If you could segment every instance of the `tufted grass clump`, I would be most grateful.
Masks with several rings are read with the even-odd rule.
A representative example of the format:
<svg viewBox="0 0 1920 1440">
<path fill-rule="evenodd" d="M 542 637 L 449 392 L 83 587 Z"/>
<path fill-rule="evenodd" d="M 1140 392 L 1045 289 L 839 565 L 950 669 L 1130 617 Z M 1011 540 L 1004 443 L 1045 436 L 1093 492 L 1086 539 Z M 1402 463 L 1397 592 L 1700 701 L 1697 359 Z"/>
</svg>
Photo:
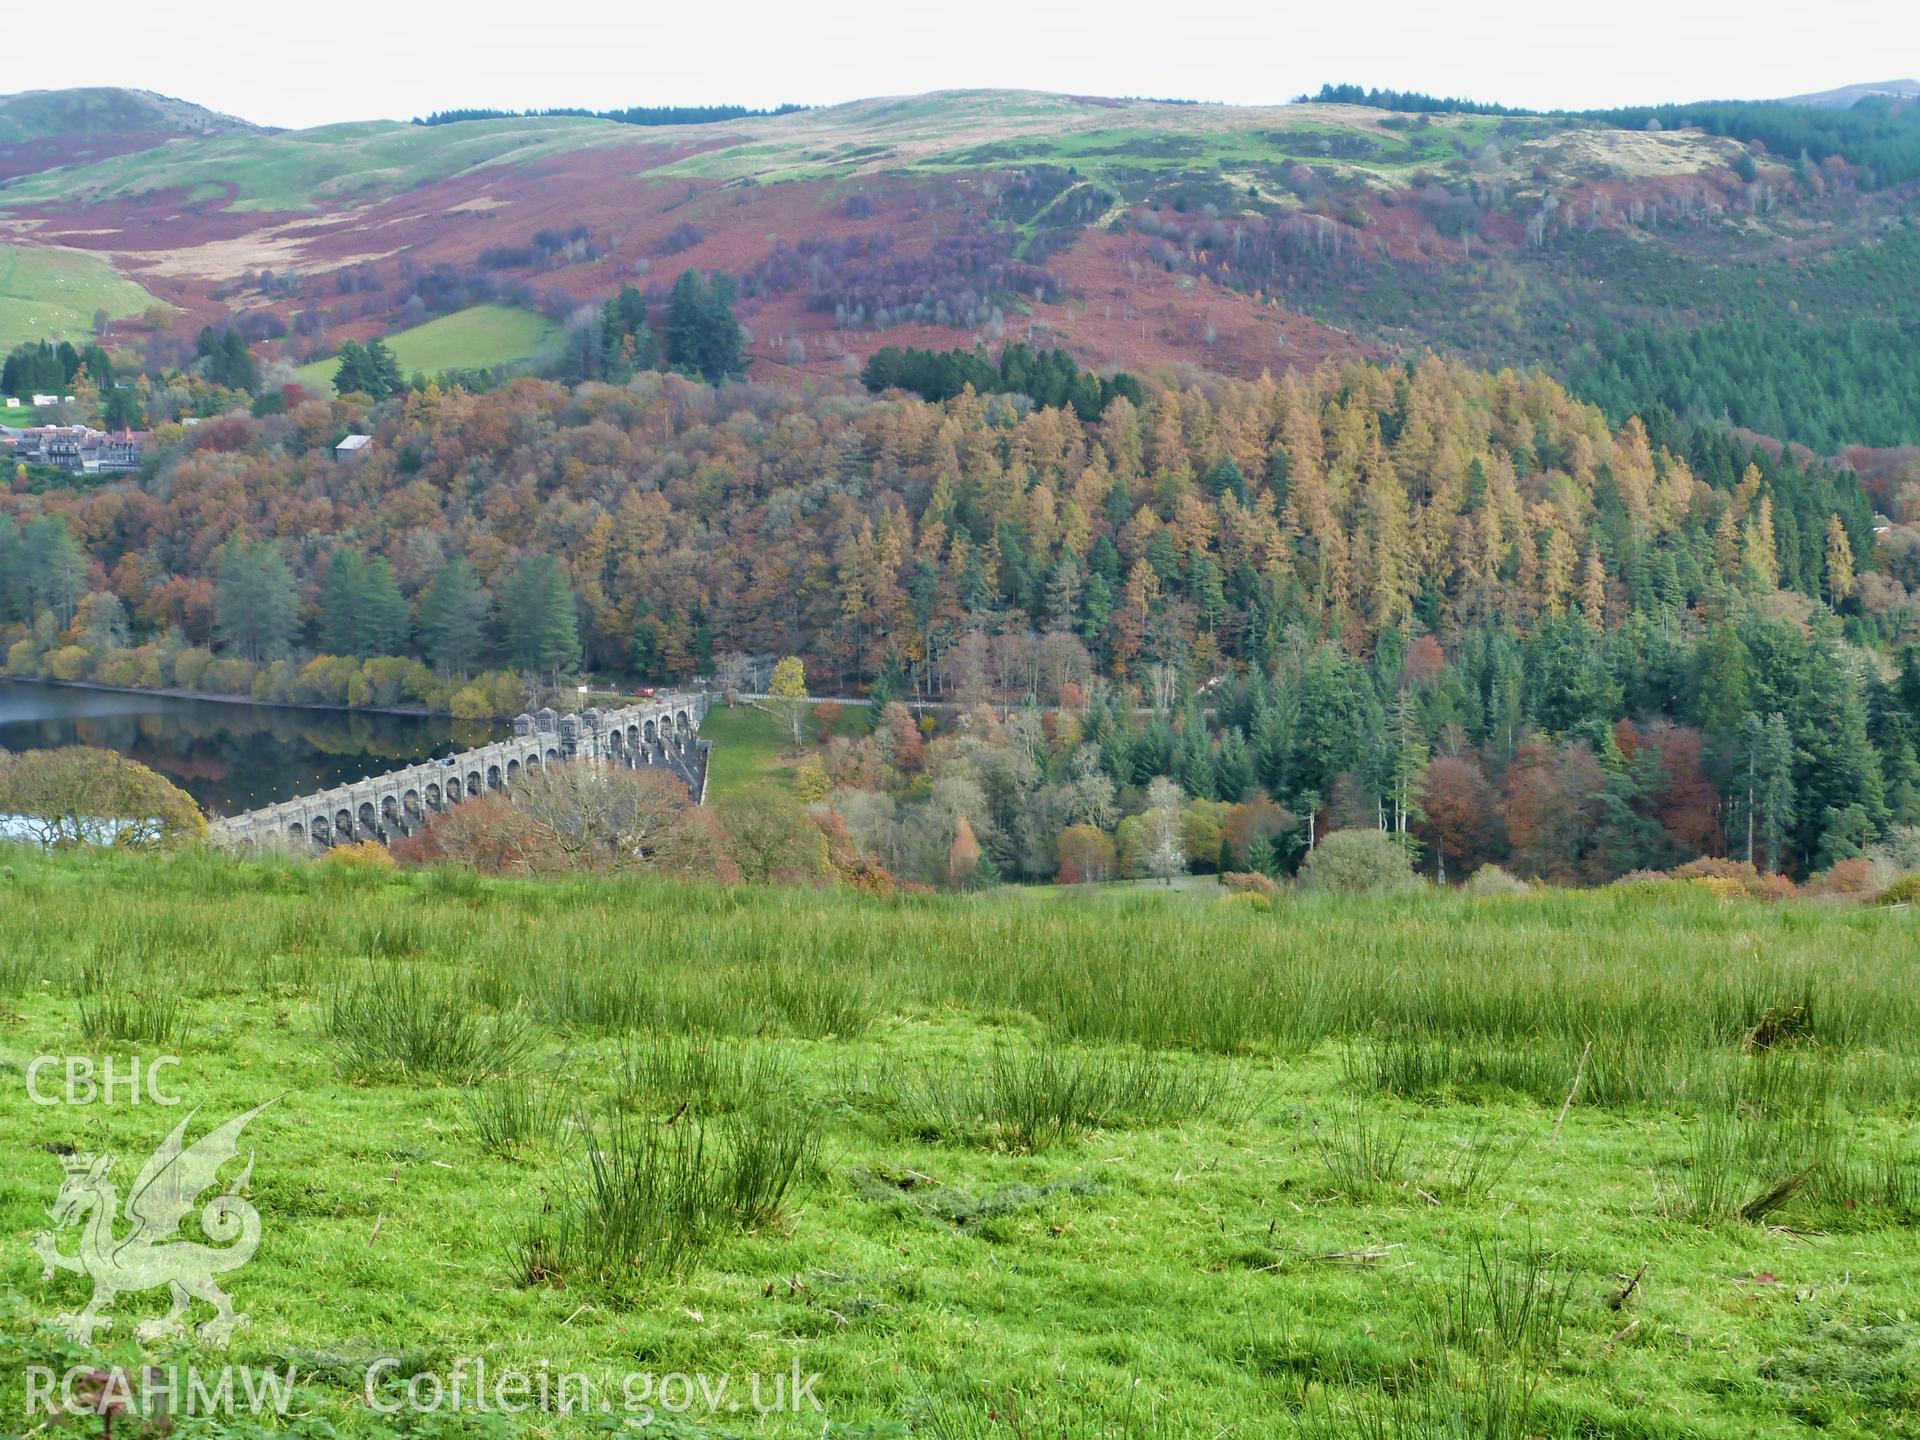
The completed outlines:
<svg viewBox="0 0 1920 1440">
<path fill-rule="evenodd" d="M 189 1029 L 182 990 L 158 974 L 116 966 L 83 970 L 79 986 L 78 1015 L 81 1032 L 94 1046 L 142 1042 L 177 1049 L 183 1044 Z"/>
<path fill-rule="evenodd" d="M 432 977 L 418 967 L 379 966 L 370 968 L 360 981 L 337 988 L 324 1009 L 322 1023 L 325 1040 L 344 1071 L 359 1078 L 391 1072 L 468 1082 L 511 1069 L 531 1051 L 536 1035 L 525 1014 L 517 1009 L 484 1013 L 464 992 Z"/>
<path fill-rule="evenodd" d="M 787 1199 L 812 1165 L 819 1139 L 818 1119 L 805 1109 L 735 1114 L 713 1122 L 686 1115 L 667 1122 L 629 1116 L 616 1108 L 583 1133 L 584 1163 L 563 1185 L 556 1202 L 524 1224 L 512 1247 L 513 1277 L 523 1285 L 585 1282 L 618 1293 L 651 1280 L 685 1275 L 705 1251 L 729 1235 L 764 1229 L 780 1221 Z"/>
<path fill-rule="evenodd" d="M 1065 1047 L 1000 1044 L 979 1063 L 945 1062 L 906 1071 L 897 1078 L 896 1105 L 910 1134 L 922 1139 L 973 1144 L 986 1148 L 1036 1154 L 1080 1139 L 1093 1130 L 1164 1125 L 1205 1117 L 1231 1123 L 1248 1115 L 1257 1100 L 1243 1071 L 1224 1065 L 1203 1066 L 1170 1056 L 1143 1051 L 1106 1052 Z"/>
</svg>

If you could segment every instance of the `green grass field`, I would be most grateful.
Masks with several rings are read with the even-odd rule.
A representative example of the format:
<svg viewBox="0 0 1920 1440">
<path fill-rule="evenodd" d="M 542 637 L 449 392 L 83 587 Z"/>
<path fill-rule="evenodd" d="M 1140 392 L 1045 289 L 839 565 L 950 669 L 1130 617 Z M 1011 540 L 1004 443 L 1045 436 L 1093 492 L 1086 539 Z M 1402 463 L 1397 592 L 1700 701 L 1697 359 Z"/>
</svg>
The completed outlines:
<svg viewBox="0 0 1920 1440">
<path fill-rule="evenodd" d="M 35 247 L 0 245 L 0 354 L 22 342 L 59 336 L 83 345 L 91 336 L 95 311 L 105 310 L 112 319 L 140 313 L 157 299 L 149 291 L 119 275 L 103 258 L 81 251 Z"/>
<path fill-rule="evenodd" d="M 818 731 L 817 722 L 809 718 L 805 731 L 807 746 L 801 754 L 791 754 L 790 736 L 772 713 L 743 703 L 736 705 L 717 704 L 709 710 L 701 725 L 701 738 L 714 743 L 709 762 L 709 800 L 722 800 L 757 782 L 772 780 L 783 785 L 790 784 L 793 769 L 807 753 L 816 753 L 812 746 Z M 835 725 L 835 734 L 851 737 L 866 733 L 867 713 L 863 707 L 844 707 Z"/>
<path fill-rule="evenodd" d="M 0 405 L 0 425 L 15 427 L 29 426 L 37 423 L 37 413 L 31 406 L 19 406 L 11 407 Z"/>
<path fill-rule="evenodd" d="M 190 202 L 227 197 L 235 211 L 289 212 L 379 198 L 485 166 L 527 164 L 552 155 L 633 138 L 632 128 L 599 121 L 553 118 L 496 124 L 422 127 L 399 122 L 373 121 L 285 132 L 225 134 L 173 141 L 158 150 L 118 156 L 19 179 L 0 198 L 0 206 L 80 199 L 99 200 L 180 188 Z"/>
<path fill-rule="evenodd" d="M 1019 90 L 953 90 L 930 95 L 868 99 L 811 111 L 688 127 L 740 140 L 676 157 L 650 129 L 576 117 L 520 118 L 431 126 L 375 121 L 272 133 L 216 133 L 173 142 L 156 150 L 19 178 L 0 194 L 0 205 L 98 201 L 176 189 L 192 202 L 219 201 L 237 211 L 293 212 L 373 201 L 492 166 L 524 166 L 583 149 L 619 149 L 632 172 L 658 177 L 761 181 L 830 179 L 899 168 L 941 171 L 1044 161 L 1073 165 L 1109 181 L 1150 181 L 1174 173 L 1208 174 L 1215 166 L 1275 166 L 1297 159 L 1402 179 L 1411 167 L 1436 163 L 1475 149 L 1497 126 L 1556 134 L 1549 122 L 1452 115 L 1430 117 L 1420 129 L 1395 132 L 1380 127 L 1380 113 L 1346 106 L 1185 106 L 1133 100 L 1093 103 L 1061 95 Z M 1615 167 L 1631 170 L 1644 161 L 1645 137 L 1595 130 L 1592 138 Z M 1686 147 L 1705 163 L 1713 148 L 1668 135 L 1659 144 Z"/>
<path fill-rule="evenodd" d="M 735 1388 L 648 1432 L 684 1437 L 1426 1437 L 1911 1435 L 1920 1412 L 1920 989 L 1914 911 L 1727 903 L 1686 885 L 1476 899 L 1458 894 L 1284 900 L 1275 911 L 1140 890 L 1027 904 L 1023 897 L 908 897 L 671 887 L 637 881 L 489 882 L 464 873 L 384 874 L 298 863 L 0 852 L 0 1410 L 18 1430 L 28 1365 L 198 1363 L 293 1369 L 301 1434 L 570 1435 L 604 1433 L 633 1418 L 620 1407 L 622 1376 L 684 1371 Z M 138 1348 L 127 1328 L 165 1306 L 154 1292 L 116 1303 L 117 1328 L 83 1347 L 48 1323 L 89 1294 L 68 1272 L 44 1282 L 30 1239 L 47 1226 L 67 1149 L 115 1152 L 120 1189 L 188 1111 L 149 1104 L 35 1105 L 20 1082 L 32 1056 L 180 1056 L 163 1084 L 194 1113 L 189 1137 L 272 1098 L 241 1141 L 262 1226 L 258 1255 L 228 1282 L 249 1323 L 221 1356 L 190 1339 Z M 586 1412 L 380 1418 L 361 1403 L 368 1365 L 391 1402 L 409 1374 L 583 1372 L 594 1386 Z M 790 1374 L 797 1363 L 825 1409 L 762 1418 L 735 1410 L 747 1375 Z"/>
<path fill-rule="evenodd" d="M 510 306 L 488 304 L 474 307 L 383 337 L 398 359 L 402 372 L 409 377 L 418 372 L 431 376 L 450 369 L 482 369 L 524 361 L 534 356 L 558 332 L 554 323 L 537 314 Z M 323 393 L 330 393 L 337 362 L 331 358 L 298 368 L 294 376 L 299 383 Z"/>
</svg>

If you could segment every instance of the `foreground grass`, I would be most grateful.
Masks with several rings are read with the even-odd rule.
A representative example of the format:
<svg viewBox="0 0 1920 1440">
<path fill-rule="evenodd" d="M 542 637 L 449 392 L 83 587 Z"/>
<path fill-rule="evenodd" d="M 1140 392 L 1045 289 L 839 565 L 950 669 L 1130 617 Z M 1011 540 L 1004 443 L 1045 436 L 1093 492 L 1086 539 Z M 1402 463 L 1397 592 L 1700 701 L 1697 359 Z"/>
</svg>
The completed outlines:
<svg viewBox="0 0 1920 1440">
<path fill-rule="evenodd" d="M 1093 897 L 869 900 L 832 894 L 354 874 L 203 858 L 58 857 L 0 851 L 0 1144 L 0 1277 L 14 1307 L 0 1328 L 0 1429 L 18 1423 L 20 1363 L 74 1350 L 43 1323 L 86 1298 L 76 1275 L 43 1284 L 28 1246 L 61 1179 L 51 1147 L 118 1150 L 121 1186 L 185 1110 L 29 1104 L 19 1070 L 33 1054 L 181 1054 L 166 1084 L 211 1123 L 280 1095 L 247 1132 L 264 1241 L 231 1287 L 252 1318 L 228 1358 L 300 1369 L 300 1407 L 353 1434 L 393 1427 L 358 1405 L 360 1374 L 375 1355 L 445 1374 L 460 1357 L 595 1375 L 817 1371 L 825 1416 L 691 1415 L 679 1434 L 1054 1435 L 1911 1435 L 1919 1413 L 1916 1134 L 1920 1008 L 1913 912 L 1727 904 L 1682 888 L 1494 898 L 1300 899 L 1272 913 L 1139 891 Z M 435 1417 L 436 1433 L 584 1434 L 606 1416 Z M 155 1293 L 121 1300 L 122 1327 L 90 1359 L 134 1360 L 124 1327 L 162 1307 Z"/>
<path fill-rule="evenodd" d="M 430 377 L 451 369 L 487 369 L 531 359 L 557 332 L 557 327 L 543 316 L 510 306 L 490 304 L 475 306 L 384 337 L 405 376 L 422 373 Z M 301 366 L 293 373 L 297 383 L 328 394 L 339 362 L 336 357 Z"/>
</svg>

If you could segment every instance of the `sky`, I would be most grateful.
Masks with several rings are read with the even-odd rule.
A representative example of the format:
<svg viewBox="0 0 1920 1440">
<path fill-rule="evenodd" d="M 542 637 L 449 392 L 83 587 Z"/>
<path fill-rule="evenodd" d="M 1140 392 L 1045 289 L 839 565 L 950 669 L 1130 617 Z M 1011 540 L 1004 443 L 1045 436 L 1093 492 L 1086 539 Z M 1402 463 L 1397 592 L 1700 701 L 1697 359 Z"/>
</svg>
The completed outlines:
<svg viewBox="0 0 1920 1440">
<path fill-rule="evenodd" d="M 96 0 L 87 13 L 99 42 L 73 46 L 59 7 L 27 6 L 7 30 L 31 65 L 12 74 L 35 88 L 120 84 L 159 91 L 263 124 L 294 128 L 354 119 L 405 118 L 442 108 L 815 103 L 952 88 L 1001 87 L 1271 104 L 1340 80 L 1543 108 L 1798 94 L 1851 83 L 1920 75 L 1920 5 L 1910 0 L 1829 0 L 1790 6 L 1771 0 L 1335 0 L 1217 0 L 1199 5 L 1153 0 L 963 0 L 930 6 L 923 0 L 731 0 L 727 4 L 618 0 L 416 2 L 349 0 L 299 7 L 248 0 L 199 0 L 185 9 L 144 0 Z"/>
</svg>

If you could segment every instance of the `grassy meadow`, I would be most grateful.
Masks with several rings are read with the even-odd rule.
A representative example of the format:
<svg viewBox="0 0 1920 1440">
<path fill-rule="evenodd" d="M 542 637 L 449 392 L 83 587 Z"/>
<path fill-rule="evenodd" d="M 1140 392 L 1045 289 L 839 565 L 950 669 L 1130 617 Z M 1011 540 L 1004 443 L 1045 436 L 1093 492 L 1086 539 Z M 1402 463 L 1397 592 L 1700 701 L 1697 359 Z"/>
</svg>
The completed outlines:
<svg viewBox="0 0 1920 1440">
<path fill-rule="evenodd" d="M 410 378 L 417 372 L 431 377 L 449 369 L 486 369 L 530 359 L 558 332 L 554 323 L 533 312 L 506 305 L 488 304 L 469 308 L 383 337 L 395 356 L 404 375 Z M 338 359 L 331 357 L 296 369 L 295 381 L 311 389 L 330 394 Z"/>
<path fill-rule="evenodd" d="M 628 1373 L 816 1373 L 823 1413 L 763 1417 L 695 1404 L 653 1432 L 683 1436 L 1674 1436 L 1912 1435 L 1920 1425 L 1919 918 L 1912 909 L 1728 902 L 1679 883 L 1591 892 L 1284 898 L 1272 909 L 1188 891 L 894 898 L 600 880 L 525 882 L 220 858 L 53 855 L 0 850 L 0 1285 L 0 1430 L 18 1425 L 23 1365 L 136 1361 L 130 1326 L 164 1307 L 158 1293 L 121 1297 L 118 1327 L 85 1350 L 46 1323 L 87 1297 L 78 1275 L 43 1282 L 28 1240 L 46 1226 L 65 1148 L 117 1152 L 122 1187 L 186 1108 L 30 1104 L 21 1078 L 33 1055 L 181 1056 L 165 1085 L 198 1113 L 191 1134 L 277 1096 L 244 1135 L 264 1239 L 230 1287 L 252 1322 L 232 1340 L 231 1363 L 296 1368 L 305 1434 L 574 1435 L 620 1428 L 620 1413 L 380 1418 L 359 1403 L 368 1363 L 393 1356 L 379 1393 L 462 1360 L 589 1374 L 601 1395 Z M 153 1364 L 207 1357 L 193 1342 L 164 1342 Z"/>
<path fill-rule="evenodd" d="M 139 313 L 156 300 L 145 288 L 121 276 L 102 257 L 76 250 L 0 245 L 0 354 L 26 341 L 63 337 L 81 345 L 91 337 L 94 314 L 103 309 L 112 319 Z"/>
<path fill-rule="evenodd" d="M 713 743 L 709 758 L 708 799 L 721 801 L 763 781 L 790 788 L 800 758 L 791 754 L 791 742 L 779 719 L 768 711 L 745 703 L 713 706 L 702 721 L 700 737 Z M 863 707 L 843 707 L 833 732 L 851 738 L 866 733 L 869 712 Z M 818 720 L 809 714 L 806 733 L 810 738 L 818 733 Z"/>
</svg>

